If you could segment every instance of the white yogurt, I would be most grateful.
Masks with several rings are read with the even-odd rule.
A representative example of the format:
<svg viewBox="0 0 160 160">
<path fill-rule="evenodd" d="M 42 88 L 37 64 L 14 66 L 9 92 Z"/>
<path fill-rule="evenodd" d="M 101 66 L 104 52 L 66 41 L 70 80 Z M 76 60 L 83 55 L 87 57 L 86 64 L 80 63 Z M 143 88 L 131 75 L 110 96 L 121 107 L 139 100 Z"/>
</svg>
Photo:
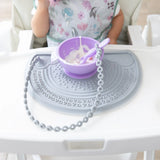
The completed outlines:
<svg viewBox="0 0 160 160">
<path fill-rule="evenodd" d="M 82 45 L 81 38 L 80 36 L 80 45 L 78 50 L 74 50 L 72 51 L 65 57 L 65 61 L 72 64 L 80 64 L 80 61 L 82 57 L 86 54 L 88 54 L 86 53 L 90 50 L 88 46 L 86 45 Z M 93 61 L 93 58 L 89 58 L 86 62 L 87 63 L 89 63 Z"/>
</svg>

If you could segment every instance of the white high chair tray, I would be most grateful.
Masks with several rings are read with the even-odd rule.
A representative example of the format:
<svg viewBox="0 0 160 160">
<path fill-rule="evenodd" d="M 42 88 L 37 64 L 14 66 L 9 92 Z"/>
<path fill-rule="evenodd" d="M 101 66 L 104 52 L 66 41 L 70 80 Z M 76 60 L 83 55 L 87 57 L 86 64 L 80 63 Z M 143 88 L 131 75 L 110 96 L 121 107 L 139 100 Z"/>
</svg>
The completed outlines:
<svg viewBox="0 0 160 160">
<path fill-rule="evenodd" d="M 3 152 L 35 153 L 59 156 L 61 155 L 66 156 L 100 155 L 149 150 L 155 150 L 160 148 L 160 47 L 154 48 L 135 48 L 134 46 L 110 45 L 106 48 L 113 50 L 121 49 L 124 50 L 129 49 L 137 56 L 142 68 L 142 80 L 136 93 L 127 101 L 111 109 L 103 111 L 102 113 L 96 115 L 84 126 L 73 131 L 63 132 L 58 133 L 45 131 L 37 127 L 31 122 L 26 113 L 23 100 L 25 75 L 24 71 L 29 60 L 35 53 L 40 53 L 42 50 L 32 50 L 26 53 L 12 53 L 8 55 L 0 57 L 0 114 L 0 151 Z M 29 106 L 32 106 L 32 111 L 36 117 L 48 124 L 55 124 L 60 126 L 66 124 L 70 124 L 70 122 L 77 122 L 81 117 L 81 115 L 77 115 L 57 112 L 50 108 L 42 106 L 39 102 L 35 101 L 32 97 L 29 97 Z M 50 53 L 53 48 L 42 49 L 43 52 Z"/>
</svg>

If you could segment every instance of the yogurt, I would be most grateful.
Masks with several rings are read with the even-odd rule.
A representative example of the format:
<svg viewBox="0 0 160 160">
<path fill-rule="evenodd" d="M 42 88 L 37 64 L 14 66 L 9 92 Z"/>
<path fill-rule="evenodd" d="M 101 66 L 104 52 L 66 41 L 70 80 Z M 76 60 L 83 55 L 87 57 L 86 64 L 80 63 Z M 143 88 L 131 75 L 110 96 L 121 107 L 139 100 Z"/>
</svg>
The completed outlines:
<svg viewBox="0 0 160 160">
<path fill-rule="evenodd" d="M 65 58 L 65 61 L 72 64 L 80 64 L 80 61 L 82 57 L 86 54 L 88 54 L 86 53 L 90 50 L 88 46 L 86 45 L 82 45 L 81 38 L 80 36 L 80 45 L 78 50 L 74 50 L 69 53 Z M 86 63 L 90 63 L 93 62 L 94 58 L 92 57 L 90 57 L 86 62 Z"/>
</svg>

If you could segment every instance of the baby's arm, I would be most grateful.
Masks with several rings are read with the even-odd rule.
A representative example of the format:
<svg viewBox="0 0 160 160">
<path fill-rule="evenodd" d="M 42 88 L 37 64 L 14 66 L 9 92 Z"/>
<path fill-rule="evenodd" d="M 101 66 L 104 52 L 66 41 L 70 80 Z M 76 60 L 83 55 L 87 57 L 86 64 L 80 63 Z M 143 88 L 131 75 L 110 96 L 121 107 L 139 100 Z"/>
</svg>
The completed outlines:
<svg viewBox="0 0 160 160">
<path fill-rule="evenodd" d="M 122 10 L 120 10 L 119 14 L 113 18 L 112 22 L 112 26 L 108 34 L 108 36 L 110 39 L 110 44 L 117 44 L 117 40 L 119 36 L 123 26 L 124 18 Z"/>
<path fill-rule="evenodd" d="M 31 24 L 33 33 L 38 37 L 45 37 L 49 30 L 49 15 L 48 10 L 49 4 L 49 0 L 38 0 L 38 6 L 35 14 L 32 19 Z"/>
</svg>

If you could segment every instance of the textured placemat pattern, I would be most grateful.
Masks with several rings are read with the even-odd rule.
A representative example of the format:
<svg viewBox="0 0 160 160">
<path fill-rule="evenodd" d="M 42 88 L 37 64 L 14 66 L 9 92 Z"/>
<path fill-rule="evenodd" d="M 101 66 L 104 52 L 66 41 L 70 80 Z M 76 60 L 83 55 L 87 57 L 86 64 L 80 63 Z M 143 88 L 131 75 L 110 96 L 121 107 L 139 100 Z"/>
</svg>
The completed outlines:
<svg viewBox="0 0 160 160">
<path fill-rule="evenodd" d="M 30 88 L 30 93 L 36 100 L 41 102 L 46 105 L 52 106 L 54 108 L 62 109 L 70 111 L 70 110 L 75 111 L 80 111 L 78 110 L 84 111 L 88 110 L 93 105 L 95 98 L 97 86 L 97 74 L 90 78 L 81 80 L 75 79 L 69 77 L 64 73 L 63 69 L 60 64 L 57 60 L 51 64 L 50 61 L 50 55 L 40 56 L 41 61 L 35 66 L 33 70 L 31 75 Z M 109 106 L 113 106 L 128 98 L 138 86 L 140 78 L 140 67 L 137 59 L 135 55 L 130 51 L 113 51 L 104 54 L 103 62 L 104 84 L 104 90 L 100 99 L 100 103 L 99 104 L 98 109 L 104 109 Z"/>
</svg>

